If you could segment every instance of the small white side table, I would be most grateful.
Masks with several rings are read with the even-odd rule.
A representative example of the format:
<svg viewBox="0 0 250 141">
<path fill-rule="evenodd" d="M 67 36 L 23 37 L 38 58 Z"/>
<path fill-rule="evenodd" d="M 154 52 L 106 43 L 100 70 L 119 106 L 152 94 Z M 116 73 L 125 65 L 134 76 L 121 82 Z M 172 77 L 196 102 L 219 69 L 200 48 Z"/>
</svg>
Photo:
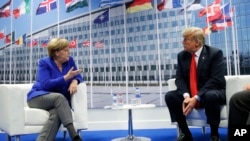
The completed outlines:
<svg viewBox="0 0 250 141">
<path fill-rule="evenodd" d="M 153 104 L 143 104 L 137 105 L 125 104 L 127 105 L 119 106 L 114 106 L 116 107 L 110 106 L 105 106 L 104 109 L 117 109 L 121 110 L 126 109 L 128 110 L 128 136 L 119 138 L 112 139 L 111 141 L 151 141 L 151 139 L 146 137 L 138 137 L 134 136 L 133 131 L 133 124 L 132 113 L 132 109 L 142 109 L 149 108 L 153 108 L 156 106 Z"/>
</svg>

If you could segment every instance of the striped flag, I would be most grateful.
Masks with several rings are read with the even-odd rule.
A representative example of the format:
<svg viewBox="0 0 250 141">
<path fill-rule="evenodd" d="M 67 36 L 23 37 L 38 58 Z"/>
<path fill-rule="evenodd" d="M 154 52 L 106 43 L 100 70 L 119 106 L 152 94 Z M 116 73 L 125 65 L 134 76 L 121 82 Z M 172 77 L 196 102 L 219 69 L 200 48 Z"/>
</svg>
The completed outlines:
<svg viewBox="0 0 250 141">
<path fill-rule="evenodd" d="M 151 1 L 152 0 L 134 0 L 134 1 L 128 4 L 127 5 L 127 13 L 134 13 L 147 10 L 153 9 L 153 7 Z"/>
<path fill-rule="evenodd" d="M 0 18 L 3 17 L 9 17 L 10 15 L 10 10 L 11 0 L 10 0 L 2 6 L 0 8 Z"/>
<path fill-rule="evenodd" d="M 181 0 L 162 0 L 162 2 L 157 5 L 157 9 L 160 11 L 162 11 L 164 9 L 170 9 L 182 7 L 180 1 Z"/>
<path fill-rule="evenodd" d="M 15 18 L 21 17 L 20 16 L 20 15 L 28 13 L 30 13 L 30 0 L 25 0 L 23 1 L 22 1 L 21 5 L 16 9 L 13 10 L 14 19 Z"/>
<path fill-rule="evenodd" d="M 89 47 L 90 45 L 90 40 L 86 40 L 88 41 L 84 41 L 82 44 L 83 47 Z"/>
<path fill-rule="evenodd" d="M 105 7 L 109 7 L 118 5 L 122 5 L 123 4 L 123 0 L 101 0 L 100 4 L 98 5 L 103 8 Z"/>
<path fill-rule="evenodd" d="M 94 43 L 94 46 L 97 48 L 104 48 L 104 39 L 103 39 L 99 41 L 95 41 Z"/>
<path fill-rule="evenodd" d="M 70 12 L 75 10 L 75 9 L 84 7 L 88 6 L 87 0 L 65 0 L 66 10 L 67 8 L 66 12 Z"/>
</svg>

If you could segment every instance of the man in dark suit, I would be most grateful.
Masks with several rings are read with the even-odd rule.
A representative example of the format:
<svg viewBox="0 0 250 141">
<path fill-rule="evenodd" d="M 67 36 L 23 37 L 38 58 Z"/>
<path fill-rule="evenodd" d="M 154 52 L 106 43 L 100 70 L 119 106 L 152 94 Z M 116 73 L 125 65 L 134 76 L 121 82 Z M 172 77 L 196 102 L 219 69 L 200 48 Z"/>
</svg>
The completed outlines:
<svg viewBox="0 0 250 141">
<path fill-rule="evenodd" d="M 170 91 L 165 95 L 165 101 L 169 109 L 170 114 L 172 122 L 176 121 L 181 131 L 180 135 L 177 139 L 177 141 L 192 141 L 193 139 L 192 135 L 188 127 L 186 120 L 186 116 L 195 108 L 204 108 L 207 117 L 207 121 L 211 128 L 211 141 L 219 141 L 219 136 L 218 129 L 220 121 L 220 106 L 226 103 L 225 92 L 225 66 L 223 58 L 223 53 L 221 50 L 205 45 L 205 36 L 203 30 L 200 28 L 195 27 L 191 27 L 183 30 L 183 42 L 184 50 L 178 53 L 178 64 L 175 83 L 178 90 Z M 195 70 L 194 68 L 195 73 L 190 74 L 191 63 L 192 55 L 194 56 L 193 62 L 197 66 Z M 191 85 L 194 86 L 196 90 L 192 90 Z M 196 77 L 192 82 L 191 80 Z"/>
</svg>

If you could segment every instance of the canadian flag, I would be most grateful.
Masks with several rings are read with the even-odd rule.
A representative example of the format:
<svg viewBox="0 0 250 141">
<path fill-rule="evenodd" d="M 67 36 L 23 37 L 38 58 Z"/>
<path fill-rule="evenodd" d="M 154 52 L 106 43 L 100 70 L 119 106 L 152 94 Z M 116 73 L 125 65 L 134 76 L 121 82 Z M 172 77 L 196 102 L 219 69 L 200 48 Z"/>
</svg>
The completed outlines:
<svg viewBox="0 0 250 141">
<path fill-rule="evenodd" d="M 76 39 L 75 39 L 71 41 L 69 47 L 70 48 L 76 48 Z"/>
</svg>

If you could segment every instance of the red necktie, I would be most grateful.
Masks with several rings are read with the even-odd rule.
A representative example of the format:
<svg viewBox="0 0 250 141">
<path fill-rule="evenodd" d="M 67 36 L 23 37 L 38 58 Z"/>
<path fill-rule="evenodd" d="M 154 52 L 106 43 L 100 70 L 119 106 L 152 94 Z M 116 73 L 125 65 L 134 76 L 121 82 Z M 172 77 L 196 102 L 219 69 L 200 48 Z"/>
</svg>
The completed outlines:
<svg viewBox="0 0 250 141">
<path fill-rule="evenodd" d="M 193 52 L 190 65 L 190 88 L 191 96 L 193 97 L 198 93 L 197 82 L 197 71 L 196 66 L 195 55 Z M 199 103 L 198 102 L 195 106 L 195 108 L 198 108 L 199 107 Z"/>
</svg>

